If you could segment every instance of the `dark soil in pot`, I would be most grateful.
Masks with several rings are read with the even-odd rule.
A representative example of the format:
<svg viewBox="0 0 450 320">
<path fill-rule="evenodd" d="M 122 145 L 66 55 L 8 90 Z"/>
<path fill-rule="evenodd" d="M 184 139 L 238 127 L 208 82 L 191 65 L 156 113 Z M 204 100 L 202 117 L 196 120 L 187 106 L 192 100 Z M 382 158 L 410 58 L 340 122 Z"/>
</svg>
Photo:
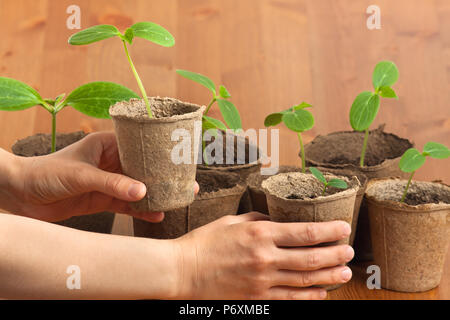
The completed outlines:
<svg viewBox="0 0 450 320">
<path fill-rule="evenodd" d="M 420 292 L 429 290 L 439 285 L 441 279 L 450 239 L 450 187 L 438 183 L 422 182 L 412 182 L 406 203 L 399 203 L 407 181 L 396 179 L 382 179 L 369 182 L 366 192 L 366 197 L 368 206 L 373 248 L 375 264 L 381 268 L 381 287 L 388 289 L 405 292 Z"/>
<path fill-rule="evenodd" d="M 318 136 L 310 143 L 305 146 L 305 150 L 307 158 L 306 162 L 308 166 L 312 166 L 337 169 L 344 169 L 362 173 L 369 179 L 394 177 L 407 178 L 408 175 L 402 172 L 398 166 L 401 157 L 406 150 L 414 146 L 412 143 L 393 134 L 384 132 L 384 124 L 370 132 L 365 160 L 366 167 L 362 168 L 359 166 L 360 156 L 363 144 L 364 136 L 364 132 L 348 131 L 336 132 L 323 136 Z M 359 215 L 354 242 L 355 254 L 355 260 L 364 261 L 373 260 L 370 236 L 370 230 L 367 207 L 363 199 Z"/>
<path fill-rule="evenodd" d="M 235 137 L 233 140 L 233 145 L 226 140 L 226 133 L 222 131 L 223 139 L 221 142 L 222 148 L 222 164 L 217 164 L 210 161 L 211 165 L 207 165 L 203 163 L 198 165 L 198 168 L 204 170 L 213 170 L 223 172 L 230 172 L 239 174 L 243 182 L 245 182 L 250 174 L 261 171 L 261 163 L 262 151 L 255 145 L 250 143 L 248 138 L 230 133 L 227 133 Z M 256 210 L 252 207 L 252 202 L 248 191 L 247 189 L 242 197 L 238 211 L 238 215 Z M 245 153 L 239 154 L 238 149 L 239 144 L 245 145 Z M 227 149 L 231 156 L 232 164 L 227 164 Z M 207 146 L 214 142 L 214 137 L 211 142 L 206 142 Z M 255 155 L 256 160 L 252 159 L 253 155 Z M 214 152 L 212 155 L 215 156 Z"/>
<path fill-rule="evenodd" d="M 312 175 L 295 172 L 278 174 L 269 178 L 262 182 L 262 186 L 266 194 L 270 217 L 272 221 L 281 222 L 322 222 L 340 220 L 352 224 L 353 214 L 356 196 L 360 183 L 356 177 L 349 179 L 343 176 L 337 176 L 329 174 L 323 174 L 327 180 L 337 177 L 346 181 L 349 186 L 349 189 L 344 190 L 333 188 L 327 188 L 327 192 L 322 196 L 323 185 Z M 345 244 L 349 244 L 349 237 L 332 243 L 321 244 L 321 246 L 328 245 Z M 326 290 L 333 290 L 341 285 L 325 286 Z"/>
<path fill-rule="evenodd" d="M 110 212 L 101 212 L 96 214 L 77 216 L 55 223 L 60 225 L 86 231 L 101 233 L 111 233 L 114 220 L 115 214 Z M 26 157 L 41 156 L 46 155 L 51 153 L 51 134 L 37 134 L 17 141 L 12 147 L 12 150 L 15 155 Z M 83 132 L 75 132 L 71 133 L 57 133 L 56 144 L 56 150 L 60 150 L 82 139 L 86 134 Z"/>
<path fill-rule="evenodd" d="M 238 174 L 227 172 L 221 172 L 210 170 L 197 170 L 196 179 L 200 187 L 200 191 L 197 195 L 194 202 L 188 207 L 166 212 L 164 220 L 159 224 L 150 223 L 137 219 L 133 219 L 134 223 L 134 232 L 135 236 L 161 239 L 170 239 L 179 237 L 197 228 L 220 218 L 226 215 L 236 215 L 240 200 L 246 188 Z"/>
<path fill-rule="evenodd" d="M 197 153 L 196 136 L 200 142 L 201 130 L 195 130 L 195 121 L 201 122 L 204 107 L 170 98 L 153 97 L 149 99 L 154 118 L 149 117 L 143 100 L 132 99 L 128 102 L 119 102 L 110 108 L 110 114 L 112 118 L 118 142 L 119 152 L 123 172 L 128 176 L 145 183 L 147 187 L 147 193 L 143 200 L 133 203 L 133 207 L 136 211 L 147 212 L 156 212 L 173 210 L 185 207 L 193 202 L 194 198 L 193 194 L 195 179 Z M 172 141 L 172 133 L 178 129 L 183 129 L 190 137 L 188 148 L 190 158 L 189 163 L 175 163 L 172 158 L 172 149 L 182 141 Z"/>
</svg>

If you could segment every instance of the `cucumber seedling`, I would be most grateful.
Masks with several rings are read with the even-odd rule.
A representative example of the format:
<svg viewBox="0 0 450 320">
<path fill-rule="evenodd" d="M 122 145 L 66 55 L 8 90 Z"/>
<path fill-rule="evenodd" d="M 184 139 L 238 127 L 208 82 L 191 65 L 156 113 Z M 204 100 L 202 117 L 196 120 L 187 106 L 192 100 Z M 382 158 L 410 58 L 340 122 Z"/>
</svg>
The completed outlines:
<svg viewBox="0 0 450 320">
<path fill-rule="evenodd" d="M 201 74 L 179 69 L 175 72 L 183 77 L 193 81 L 207 88 L 212 94 L 212 98 L 203 114 L 202 121 L 202 137 L 207 130 L 221 130 L 226 131 L 227 129 L 231 129 L 237 132 L 242 130 L 242 124 L 239 112 L 235 105 L 230 101 L 231 95 L 224 85 L 220 85 L 217 94 L 216 85 L 210 78 Z M 208 116 L 211 107 L 217 102 L 219 108 L 222 116 L 226 124 L 219 120 Z M 205 142 L 202 138 L 202 154 L 206 164 L 208 164 L 206 155 L 204 154 L 205 148 Z"/>
<path fill-rule="evenodd" d="M 312 114 L 304 109 L 312 107 L 310 104 L 303 102 L 298 105 L 277 113 L 273 113 L 269 115 L 265 118 L 264 124 L 266 127 L 275 126 L 282 122 L 286 125 L 287 128 L 297 133 L 298 139 L 300 144 L 302 164 L 302 172 L 305 173 L 306 171 L 306 160 L 304 146 L 302 137 L 302 133 L 311 129 L 314 125 L 314 118 Z"/>
<path fill-rule="evenodd" d="M 354 131 L 365 132 L 364 140 L 360 158 L 360 167 L 364 167 L 364 163 L 366 152 L 369 135 L 369 129 L 376 117 L 378 113 L 380 105 L 380 97 L 399 99 L 392 87 L 397 81 L 399 76 L 399 72 L 395 64 L 390 61 L 382 61 L 375 66 L 372 78 L 374 92 L 368 91 L 364 91 L 357 96 L 352 105 L 350 112 L 350 123 Z"/>
<path fill-rule="evenodd" d="M 340 189 L 347 189 L 348 187 L 347 183 L 343 180 L 335 178 L 331 179 L 327 181 L 323 174 L 316 168 L 312 167 L 309 167 L 310 172 L 312 173 L 314 177 L 322 183 L 324 187 L 322 192 L 322 196 L 324 196 L 326 192 L 327 187 L 332 187 Z"/>
<path fill-rule="evenodd" d="M 405 188 L 400 202 L 404 202 L 407 196 L 407 193 L 414 175 L 417 170 L 421 168 L 424 164 L 427 157 L 438 159 L 444 159 L 450 157 L 450 150 L 445 146 L 439 143 L 433 142 L 429 142 L 425 145 L 422 153 L 418 150 L 414 148 L 408 149 L 403 155 L 399 163 L 399 166 L 402 171 L 406 173 L 411 173 L 409 179 Z"/>
<path fill-rule="evenodd" d="M 133 98 L 138 98 L 137 94 L 125 87 L 111 82 L 94 82 L 83 85 L 71 92 L 67 97 L 63 93 L 54 99 L 43 99 L 37 91 L 23 82 L 13 79 L 4 77 L 0 77 L 0 110 L 5 111 L 15 111 L 24 110 L 37 105 L 41 106 L 51 114 L 52 118 L 52 133 L 51 152 L 56 152 L 56 114 L 68 105 L 82 113 L 92 117 L 101 118 L 110 118 L 108 110 L 110 106 L 120 101 L 124 101 Z"/>
<path fill-rule="evenodd" d="M 117 27 L 110 25 L 99 25 L 90 27 L 75 34 L 69 38 L 69 44 L 74 45 L 85 45 L 100 41 L 114 37 L 120 38 L 123 44 L 124 50 L 130 66 L 138 85 L 145 103 L 149 117 L 152 118 L 153 116 L 146 91 L 130 56 L 127 43 L 131 45 L 135 36 L 165 47 L 172 47 L 175 43 L 174 37 L 165 29 L 161 26 L 151 22 L 138 22 L 125 30 L 123 34 L 119 31 Z"/>
</svg>

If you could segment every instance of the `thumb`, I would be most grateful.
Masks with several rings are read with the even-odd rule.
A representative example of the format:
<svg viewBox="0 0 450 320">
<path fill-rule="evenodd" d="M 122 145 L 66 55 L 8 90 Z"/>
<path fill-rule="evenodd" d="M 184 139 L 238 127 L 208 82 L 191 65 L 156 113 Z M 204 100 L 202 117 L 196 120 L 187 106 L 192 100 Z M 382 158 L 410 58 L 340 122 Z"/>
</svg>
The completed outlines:
<svg viewBox="0 0 450 320">
<path fill-rule="evenodd" d="M 143 183 L 123 175 L 104 171 L 93 166 L 84 177 L 80 177 L 82 181 L 84 192 L 92 192 L 97 191 L 121 200 L 134 202 L 142 199 L 146 193 L 146 187 Z"/>
</svg>

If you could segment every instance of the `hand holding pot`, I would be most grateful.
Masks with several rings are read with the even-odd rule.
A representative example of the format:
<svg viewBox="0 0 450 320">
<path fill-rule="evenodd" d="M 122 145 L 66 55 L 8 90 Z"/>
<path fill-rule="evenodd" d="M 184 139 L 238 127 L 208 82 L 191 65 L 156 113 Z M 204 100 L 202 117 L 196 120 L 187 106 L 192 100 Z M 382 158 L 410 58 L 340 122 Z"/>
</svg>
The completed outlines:
<svg viewBox="0 0 450 320">
<path fill-rule="evenodd" d="M 348 245 L 308 248 L 312 245 L 340 240 L 349 236 L 351 229 L 348 223 L 340 221 L 317 223 L 278 223 L 267 221 L 267 216 L 255 212 L 238 216 L 227 216 L 194 231 L 174 241 L 178 245 L 180 260 L 179 266 L 182 277 L 177 298 L 202 299 L 325 299 L 327 290 L 310 286 L 318 285 L 344 283 L 350 280 L 352 274 L 348 267 L 339 265 L 350 261 L 353 257 L 353 249 Z"/>
<path fill-rule="evenodd" d="M 110 211 L 128 214 L 152 222 L 159 222 L 164 218 L 163 213 L 136 213 L 129 206 L 129 202 L 137 201 L 143 198 L 146 192 L 145 184 L 120 174 L 121 171 L 115 134 L 107 132 L 89 134 L 86 138 L 58 152 L 47 156 L 28 158 L 16 157 L 0 149 L 0 158 L 3 163 L 1 170 L 6 170 L 0 185 L 5 188 L 0 188 L 0 207 L 13 213 L 51 222 L 63 220 L 77 215 L 93 213 L 103 211 Z"/>
</svg>

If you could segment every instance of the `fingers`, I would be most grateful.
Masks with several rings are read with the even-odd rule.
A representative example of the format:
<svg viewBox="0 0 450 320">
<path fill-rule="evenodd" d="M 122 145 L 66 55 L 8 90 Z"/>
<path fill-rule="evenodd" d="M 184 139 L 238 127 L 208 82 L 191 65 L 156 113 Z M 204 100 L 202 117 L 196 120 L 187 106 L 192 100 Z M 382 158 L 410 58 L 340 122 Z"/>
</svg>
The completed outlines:
<svg viewBox="0 0 450 320">
<path fill-rule="evenodd" d="M 350 268 L 345 266 L 338 266 L 330 268 L 317 270 L 315 271 L 295 271 L 281 270 L 275 275 L 274 281 L 277 286 L 304 287 L 309 287 L 315 285 L 323 285 L 342 284 L 348 282 L 352 276 L 352 272 Z"/>
<path fill-rule="evenodd" d="M 349 224 L 343 221 L 330 221 L 332 222 L 310 223 L 277 223 L 273 225 L 272 230 L 273 240 L 278 247 L 288 247 L 309 246 L 343 239 L 349 236 L 351 232 L 351 228 Z"/>
<path fill-rule="evenodd" d="M 354 254 L 353 248 L 347 245 L 340 245 L 338 246 L 333 246 L 309 248 L 284 248 L 282 249 L 278 248 L 276 252 L 277 260 L 276 265 L 278 269 L 303 271 L 316 270 L 347 263 L 353 258 Z"/>
<path fill-rule="evenodd" d="M 269 289 L 267 300 L 324 300 L 327 296 L 327 291 L 322 288 L 307 288 L 303 289 L 288 287 L 274 287 Z"/>
</svg>

